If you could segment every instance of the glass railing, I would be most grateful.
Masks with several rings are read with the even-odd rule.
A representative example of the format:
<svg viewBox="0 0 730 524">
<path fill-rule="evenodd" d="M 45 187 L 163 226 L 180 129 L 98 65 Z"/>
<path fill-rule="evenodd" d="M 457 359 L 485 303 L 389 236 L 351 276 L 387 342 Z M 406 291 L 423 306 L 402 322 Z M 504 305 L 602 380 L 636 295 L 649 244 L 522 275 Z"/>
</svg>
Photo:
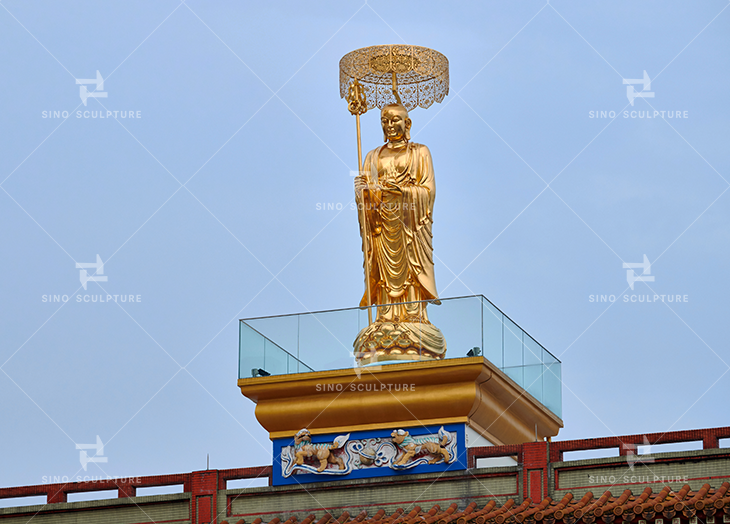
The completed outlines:
<svg viewBox="0 0 730 524">
<path fill-rule="evenodd" d="M 447 342 L 446 359 L 460 358 L 481 354 L 556 415 L 562 417 L 561 362 L 482 295 L 442 299 L 440 305 L 429 303 L 427 311 L 430 322 L 440 329 Z M 298 373 L 349 368 L 355 365 L 353 342 L 360 331 L 368 325 L 367 308 L 344 309 L 245 319 L 240 320 L 239 367 L 239 378 Z"/>
</svg>

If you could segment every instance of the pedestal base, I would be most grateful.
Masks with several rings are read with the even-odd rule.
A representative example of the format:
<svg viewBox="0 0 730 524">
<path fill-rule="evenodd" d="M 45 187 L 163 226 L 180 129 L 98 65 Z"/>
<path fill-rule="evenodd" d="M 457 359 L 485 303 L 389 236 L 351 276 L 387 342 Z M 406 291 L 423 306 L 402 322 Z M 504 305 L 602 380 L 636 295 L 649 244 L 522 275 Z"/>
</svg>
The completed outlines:
<svg viewBox="0 0 730 524">
<path fill-rule="evenodd" d="M 444 358 L 446 351 L 446 342 L 442 333 L 437 327 L 428 322 L 412 322 L 376 321 L 360 331 L 353 345 L 356 360 L 362 365 L 379 362 L 403 360 L 407 361 L 430 360 L 439 360 Z"/>
<path fill-rule="evenodd" d="M 312 435 L 339 434 L 365 430 L 408 428 L 458 423 L 467 424 L 494 444 L 517 444 L 555 436 L 563 425 L 562 420 L 520 387 L 489 361 L 481 356 L 370 367 L 240 379 L 238 383 L 243 395 L 257 403 L 256 418 L 269 433 L 271 439 L 292 438 L 301 428 L 308 428 Z"/>
</svg>

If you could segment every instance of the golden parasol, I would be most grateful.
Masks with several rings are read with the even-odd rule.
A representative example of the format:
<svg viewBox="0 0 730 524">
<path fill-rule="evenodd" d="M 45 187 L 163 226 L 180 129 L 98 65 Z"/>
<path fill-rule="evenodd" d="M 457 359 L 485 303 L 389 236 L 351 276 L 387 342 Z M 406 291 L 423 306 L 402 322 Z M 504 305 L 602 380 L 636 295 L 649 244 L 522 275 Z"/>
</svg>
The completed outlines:
<svg viewBox="0 0 730 524">
<path fill-rule="evenodd" d="M 428 108 L 435 102 L 441 102 L 449 92 L 449 75 L 448 60 L 443 54 L 428 48 L 417 46 L 396 44 L 365 47 L 348 53 L 340 60 L 339 69 L 340 96 L 348 101 L 348 109 L 356 118 L 358 157 L 358 170 L 362 170 L 362 155 L 360 121 L 360 116 L 368 110 L 376 107 L 381 108 L 389 103 L 398 102 L 410 111 L 416 107 Z M 366 262 L 367 300 L 371 305 L 369 268 Z M 372 313 L 368 306 L 368 319 L 372 324 Z M 365 219 L 361 222 L 366 227 Z"/>
<path fill-rule="evenodd" d="M 383 106 L 398 99 L 409 111 L 417 107 L 429 108 L 434 102 L 441 102 L 449 92 L 449 69 L 448 59 L 442 54 L 434 50 L 423 47 L 397 44 L 366 47 L 350 52 L 341 59 L 339 66 L 340 94 L 342 98 L 347 96 L 354 81 L 360 83 L 365 96 L 366 110 Z"/>
</svg>

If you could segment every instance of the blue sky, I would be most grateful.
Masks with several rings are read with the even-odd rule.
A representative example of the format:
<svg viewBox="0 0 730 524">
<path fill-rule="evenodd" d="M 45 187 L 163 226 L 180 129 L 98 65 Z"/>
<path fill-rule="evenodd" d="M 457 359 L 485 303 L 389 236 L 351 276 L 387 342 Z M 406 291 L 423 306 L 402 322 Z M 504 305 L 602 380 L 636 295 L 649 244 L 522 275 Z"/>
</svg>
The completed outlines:
<svg viewBox="0 0 730 524">
<path fill-rule="evenodd" d="M 0 365 L 1 438 L 0 487 L 42 483 L 44 476 L 161 474 L 203 469 L 209 452 L 213 469 L 271 464 L 270 442 L 237 387 L 238 318 L 356 306 L 362 292 L 361 254 L 350 172 L 357 168 L 354 122 L 338 92 L 338 61 L 347 52 L 370 44 L 405 43 L 435 48 L 450 60 L 451 92 L 443 103 L 412 111 L 413 140 L 430 146 L 438 185 L 434 230 L 437 284 L 442 297 L 483 293 L 563 361 L 563 439 L 728 425 L 724 404 L 730 391 L 726 321 L 730 160 L 727 155 L 730 12 L 727 1 L 681 2 L 340 2 L 52 2 L 0 1 L 1 86 L 0 231 L 2 286 Z M 44 303 L 43 295 L 139 294 L 141 303 Z M 81 471 L 75 443 L 92 443 L 99 434 L 109 461 Z M 108 280 L 80 289 L 78 262 L 93 262 L 100 255 Z M 655 280 L 629 289 L 623 264 L 640 262 L 646 254 Z M 108 98 L 90 98 L 83 107 L 75 79 L 93 78 L 99 70 Z M 383 141 L 376 111 L 363 116 L 363 149 L 373 149 Z M 646 70 L 654 98 L 637 98 L 631 107 L 623 79 L 640 79 Z M 622 295 L 681 295 L 687 302 L 623 302 Z M 76 118 L 76 111 L 127 111 L 127 118 Z M 591 302 L 590 295 L 616 295 L 616 303 Z M 70 118 L 44 118 L 44 112 L 69 111 Z"/>
</svg>

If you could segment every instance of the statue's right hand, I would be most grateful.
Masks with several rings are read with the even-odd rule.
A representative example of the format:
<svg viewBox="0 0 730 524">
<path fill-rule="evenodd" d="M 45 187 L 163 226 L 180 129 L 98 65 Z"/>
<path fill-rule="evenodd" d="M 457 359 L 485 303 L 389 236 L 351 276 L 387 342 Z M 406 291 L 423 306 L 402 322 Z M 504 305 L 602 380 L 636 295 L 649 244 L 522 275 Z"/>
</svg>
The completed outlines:
<svg viewBox="0 0 730 524">
<path fill-rule="evenodd" d="M 359 193 L 365 189 L 367 188 L 367 183 L 362 176 L 356 176 L 354 179 L 354 184 L 355 190 L 358 194 Z"/>
</svg>

